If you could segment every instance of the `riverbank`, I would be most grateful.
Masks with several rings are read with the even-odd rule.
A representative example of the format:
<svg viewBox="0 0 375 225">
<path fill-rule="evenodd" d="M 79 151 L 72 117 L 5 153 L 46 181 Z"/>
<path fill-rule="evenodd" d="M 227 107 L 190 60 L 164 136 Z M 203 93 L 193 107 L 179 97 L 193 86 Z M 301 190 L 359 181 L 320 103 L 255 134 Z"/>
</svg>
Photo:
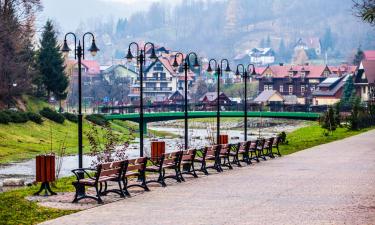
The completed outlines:
<svg viewBox="0 0 375 225">
<path fill-rule="evenodd" d="M 65 155 L 75 155 L 77 152 L 78 141 L 77 124 L 66 120 L 62 125 L 49 120 L 46 118 L 43 124 L 37 124 L 33 122 L 29 122 L 20 124 L 12 123 L 6 125 L 4 124 L 0 124 L 0 165 L 14 162 L 18 162 L 34 158 L 37 154 L 43 154 L 58 151 L 60 145 L 64 140 L 66 146 Z M 119 134 L 122 142 L 132 141 L 139 136 L 138 129 L 138 124 L 126 121 L 113 121 L 110 123 L 113 130 Z M 84 119 L 83 128 L 83 139 L 84 153 L 89 153 L 89 145 L 88 140 L 85 134 L 93 124 Z M 160 137 L 167 136 L 177 136 L 167 132 L 150 131 L 152 134 Z M 99 134 L 100 135 L 104 134 L 102 130 L 98 128 Z"/>
<path fill-rule="evenodd" d="M 0 221 L 4 221 L 5 224 L 35 224 L 50 219 L 55 218 L 75 212 L 71 210 L 59 210 L 46 208 L 38 206 L 36 202 L 30 202 L 24 198 L 38 190 L 34 185 L 33 187 L 27 187 L 11 191 L 4 193 L 0 193 L 0 217 Z M 290 154 L 310 147 L 338 140 L 351 136 L 362 133 L 374 128 L 365 129 L 360 131 L 350 131 L 345 128 L 339 128 L 329 136 L 325 136 L 323 133 L 323 129 L 316 123 L 310 123 L 309 126 L 300 128 L 292 132 L 288 133 L 287 138 L 289 142 L 287 145 L 280 145 L 281 153 L 284 155 Z M 58 180 L 56 192 L 62 192 L 73 191 L 73 188 L 71 184 L 72 176 Z"/>
</svg>

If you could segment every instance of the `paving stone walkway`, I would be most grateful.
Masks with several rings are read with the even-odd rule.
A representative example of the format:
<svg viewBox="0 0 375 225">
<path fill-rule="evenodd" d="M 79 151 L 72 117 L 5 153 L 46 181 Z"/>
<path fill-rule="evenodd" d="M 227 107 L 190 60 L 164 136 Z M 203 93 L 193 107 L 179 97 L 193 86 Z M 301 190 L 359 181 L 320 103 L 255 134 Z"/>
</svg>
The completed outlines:
<svg viewBox="0 0 375 225">
<path fill-rule="evenodd" d="M 227 224 L 375 224 L 375 130 L 366 133 L 339 141 L 319 146 L 287 156 L 222 173 L 189 180 L 185 183 L 170 185 L 166 188 L 153 188 L 151 192 L 138 195 L 134 197 L 90 209 L 49 221 L 44 224 L 137 224 L 159 224 L 163 225 L 174 224 L 210 224 L 214 225 Z"/>
</svg>

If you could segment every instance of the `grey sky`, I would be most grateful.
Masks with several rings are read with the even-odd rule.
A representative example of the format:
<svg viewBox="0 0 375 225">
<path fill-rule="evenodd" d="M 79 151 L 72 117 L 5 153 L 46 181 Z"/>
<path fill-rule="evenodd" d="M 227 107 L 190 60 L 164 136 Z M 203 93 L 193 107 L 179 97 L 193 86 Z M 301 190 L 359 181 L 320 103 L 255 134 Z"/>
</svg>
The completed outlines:
<svg viewBox="0 0 375 225">
<path fill-rule="evenodd" d="M 113 18 L 126 17 L 139 10 L 146 10 L 152 2 L 167 2 L 172 4 L 176 4 L 180 2 L 180 0 L 42 0 L 44 10 L 38 18 L 38 26 L 42 26 L 48 18 L 55 20 L 62 30 L 60 31 L 65 32 L 75 30 L 80 23 L 92 18 L 100 18 L 107 19 L 112 16 Z"/>
</svg>

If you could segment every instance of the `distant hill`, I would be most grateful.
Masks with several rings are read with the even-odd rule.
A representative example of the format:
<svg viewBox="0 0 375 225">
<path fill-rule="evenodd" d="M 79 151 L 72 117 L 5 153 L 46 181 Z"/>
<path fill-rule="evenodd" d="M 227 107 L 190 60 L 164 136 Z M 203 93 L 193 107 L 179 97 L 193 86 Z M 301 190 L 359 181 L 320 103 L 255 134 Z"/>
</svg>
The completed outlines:
<svg viewBox="0 0 375 225">
<path fill-rule="evenodd" d="M 269 37 L 271 47 L 277 52 L 282 39 L 288 48 L 292 47 L 300 37 L 314 37 L 323 38 L 326 30 L 331 29 L 334 46 L 329 52 L 329 57 L 346 59 L 359 45 L 364 49 L 375 49 L 374 28 L 361 22 L 358 18 L 354 17 L 351 10 L 352 0 L 265 0 L 261 1 L 255 0 L 240 0 L 212 1 L 192 0 L 184 1 L 179 5 L 172 8 L 162 3 L 153 3 L 148 11 L 134 13 L 131 17 L 121 19 L 117 21 L 96 21 L 86 25 L 99 35 L 99 43 L 102 47 L 101 62 L 110 62 L 114 56 L 123 55 L 130 41 L 139 40 L 147 40 L 162 44 L 174 49 L 188 51 L 192 50 L 201 55 L 213 57 L 224 57 L 231 58 L 247 49 L 255 47 L 260 47 L 261 43 Z"/>
</svg>

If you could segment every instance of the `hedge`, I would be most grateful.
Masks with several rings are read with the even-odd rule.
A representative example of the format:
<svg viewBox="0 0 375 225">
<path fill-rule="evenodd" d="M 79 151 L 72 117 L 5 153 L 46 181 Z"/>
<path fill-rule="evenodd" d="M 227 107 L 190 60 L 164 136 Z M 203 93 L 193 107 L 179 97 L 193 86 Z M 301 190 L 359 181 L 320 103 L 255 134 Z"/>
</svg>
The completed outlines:
<svg viewBox="0 0 375 225">
<path fill-rule="evenodd" d="M 77 123 L 78 121 L 78 116 L 74 114 L 66 112 L 62 114 L 64 115 L 62 116 L 66 117 L 64 118 L 72 122 Z"/>
<path fill-rule="evenodd" d="M 88 115 L 87 114 L 86 119 L 89 121 L 95 124 L 102 126 L 108 125 L 108 122 L 103 115 L 97 114 L 90 114 L 92 115 Z"/>
<path fill-rule="evenodd" d="M 43 119 L 42 119 L 41 115 L 40 115 L 36 113 L 31 112 L 27 112 L 27 115 L 30 121 L 32 121 L 38 124 L 42 124 L 43 123 Z"/>
<path fill-rule="evenodd" d="M 44 117 L 53 121 L 57 123 L 63 124 L 65 120 L 65 117 L 57 112 L 49 108 L 46 107 L 44 108 L 40 111 L 40 114 Z"/>
</svg>

